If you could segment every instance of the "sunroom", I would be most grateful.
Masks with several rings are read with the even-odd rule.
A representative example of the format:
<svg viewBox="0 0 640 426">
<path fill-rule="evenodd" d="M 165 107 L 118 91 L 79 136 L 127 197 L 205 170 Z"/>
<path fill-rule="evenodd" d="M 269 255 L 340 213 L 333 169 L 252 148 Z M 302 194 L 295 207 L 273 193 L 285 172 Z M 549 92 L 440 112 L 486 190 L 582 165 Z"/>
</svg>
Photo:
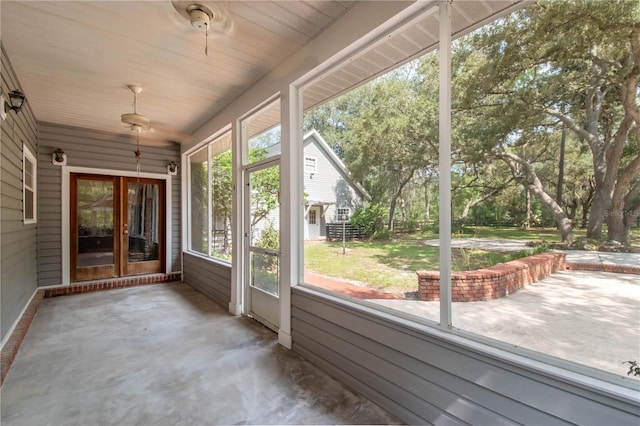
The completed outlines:
<svg viewBox="0 0 640 426">
<path fill-rule="evenodd" d="M 20 111 L 7 108 L 2 123 L 2 376 L 4 382 L 24 335 L 42 297 L 171 281 L 185 282 L 236 316 L 250 316 L 274 332 L 273 337 L 284 348 L 293 351 L 408 424 L 466 423 L 471 424 L 636 424 L 640 413 L 639 386 L 635 380 L 460 330 L 452 325 L 451 291 L 451 176 L 439 174 L 440 300 L 437 318 L 419 318 L 305 282 L 305 215 L 309 207 L 305 192 L 304 114 L 428 53 L 438 52 L 438 169 L 451 170 L 451 47 L 454 40 L 532 3 L 518 0 L 479 1 L 246 1 L 170 0 L 145 2 L 62 2 L 2 1 L 2 103 L 16 90 L 27 99 Z M 350 215 L 350 206 L 335 204 L 336 215 Z"/>
</svg>

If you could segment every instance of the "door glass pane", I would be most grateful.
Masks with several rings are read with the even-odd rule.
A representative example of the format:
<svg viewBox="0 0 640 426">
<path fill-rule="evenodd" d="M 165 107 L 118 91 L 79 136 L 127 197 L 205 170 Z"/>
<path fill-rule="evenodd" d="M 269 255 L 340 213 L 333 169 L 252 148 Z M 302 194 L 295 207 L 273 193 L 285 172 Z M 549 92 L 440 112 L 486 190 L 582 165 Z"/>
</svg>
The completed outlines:
<svg viewBox="0 0 640 426">
<path fill-rule="evenodd" d="M 269 253 L 261 253 L 251 252 L 251 285 L 254 287 L 264 291 L 277 297 L 279 296 L 279 258 L 277 255 Z"/>
<path fill-rule="evenodd" d="M 160 235 L 159 222 L 159 184 L 136 183 L 128 182 L 128 262 L 135 262 L 157 260 L 159 259 L 159 239 Z"/>
<path fill-rule="evenodd" d="M 279 165 L 250 173 L 250 215 L 251 285 L 277 296 L 278 292 L 279 244 Z"/>
<path fill-rule="evenodd" d="M 82 267 L 114 264 L 114 203 L 113 199 L 114 187 L 112 181 L 105 181 L 78 179 L 77 184 L 77 204 L 78 266 Z"/>
<path fill-rule="evenodd" d="M 250 218 L 251 240 L 250 245 L 266 249 L 279 250 L 279 167 L 275 166 L 251 173 L 250 178 Z"/>
</svg>

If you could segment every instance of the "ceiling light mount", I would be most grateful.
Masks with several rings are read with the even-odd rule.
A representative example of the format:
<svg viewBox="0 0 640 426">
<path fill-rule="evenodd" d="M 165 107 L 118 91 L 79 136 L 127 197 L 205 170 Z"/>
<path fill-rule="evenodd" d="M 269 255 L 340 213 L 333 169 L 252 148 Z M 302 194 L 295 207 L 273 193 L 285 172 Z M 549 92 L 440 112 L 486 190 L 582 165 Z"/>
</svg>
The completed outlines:
<svg viewBox="0 0 640 426">
<path fill-rule="evenodd" d="M 205 54 L 208 55 L 208 37 L 211 30 L 217 34 L 227 34 L 232 30 L 233 26 L 231 21 L 228 16 L 228 12 L 214 2 L 206 0 L 172 0 L 172 4 L 179 14 L 189 21 L 190 25 L 197 30 L 205 32 Z"/>
<path fill-rule="evenodd" d="M 207 31 L 211 24 L 211 22 L 215 16 L 213 11 L 209 8 L 200 4 L 192 4 L 187 7 L 187 11 L 189 15 L 190 22 L 192 27 L 199 30 L 203 30 Z"/>
</svg>

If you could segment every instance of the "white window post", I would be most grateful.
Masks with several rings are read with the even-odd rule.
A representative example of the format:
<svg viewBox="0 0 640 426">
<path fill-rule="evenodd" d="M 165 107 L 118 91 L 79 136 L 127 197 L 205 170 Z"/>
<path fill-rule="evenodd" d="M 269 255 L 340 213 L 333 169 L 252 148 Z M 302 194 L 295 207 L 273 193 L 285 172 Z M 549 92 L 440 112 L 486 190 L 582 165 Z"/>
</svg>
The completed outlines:
<svg viewBox="0 0 640 426">
<path fill-rule="evenodd" d="M 439 201 L 439 239 L 440 279 L 440 326 L 449 328 L 452 324 L 451 303 L 451 26 L 450 3 L 448 0 L 439 2 Z"/>
</svg>

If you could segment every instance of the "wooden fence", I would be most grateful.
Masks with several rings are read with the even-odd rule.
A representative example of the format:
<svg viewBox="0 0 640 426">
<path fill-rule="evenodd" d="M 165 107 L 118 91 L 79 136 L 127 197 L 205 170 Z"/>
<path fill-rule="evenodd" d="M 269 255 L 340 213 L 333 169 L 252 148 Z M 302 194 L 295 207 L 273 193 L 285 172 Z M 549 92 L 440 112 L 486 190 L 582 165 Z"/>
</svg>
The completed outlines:
<svg viewBox="0 0 640 426">
<path fill-rule="evenodd" d="M 343 228 L 346 240 L 360 239 L 364 237 L 364 236 L 360 228 L 347 223 L 344 224 L 340 223 L 332 223 L 326 225 L 326 236 L 327 240 L 337 240 L 341 241 L 343 238 Z"/>
</svg>

